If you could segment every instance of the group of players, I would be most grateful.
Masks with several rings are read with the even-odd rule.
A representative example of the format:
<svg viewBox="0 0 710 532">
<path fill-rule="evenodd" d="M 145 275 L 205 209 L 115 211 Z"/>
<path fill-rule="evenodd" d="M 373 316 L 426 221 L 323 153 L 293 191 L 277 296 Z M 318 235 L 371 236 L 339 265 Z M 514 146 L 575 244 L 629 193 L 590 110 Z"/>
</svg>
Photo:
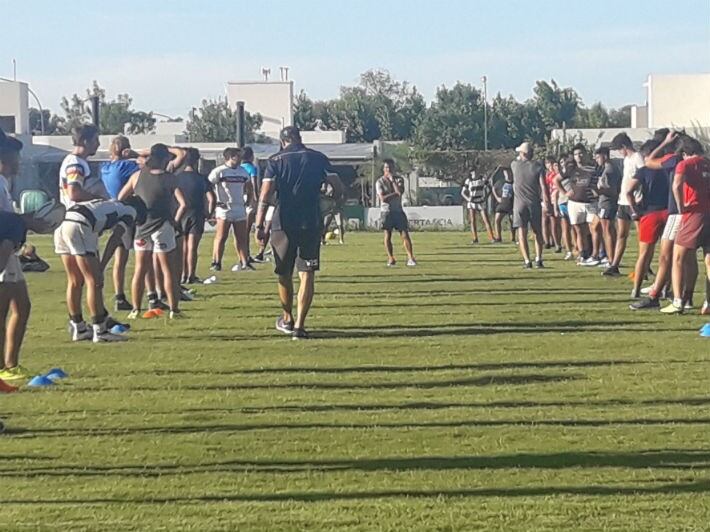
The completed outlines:
<svg viewBox="0 0 710 532">
<path fill-rule="evenodd" d="M 181 318 L 180 302 L 193 298 L 188 285 L 198 283 L 197 257 L 206 222 L 216 226 L 210 270 L 220 272 L 229 233 L 233 232 L 238 261 L 231 270 L 245 273 L 264 260 L 269 237 L 278 281 L 278 293 L 283 313 L 276 319 L 276 329 L 296 339 L 309 338 L 304 324 L 314 296 L 314 275 L 320 265 L 320 246 L 324 240 L 322 202 L 340 206 L 344 189 L 326 156 L 303 145 L 297 128 L 285 128 L 281 137 L 281 151 L 268 159 L 262 181 L 250 149 L 226 148 L 222 163 L 205 176 L 199 173 L 200 154 L 195 148 L 178 148 L 157 144 L 145 152 L 133 152 L 126 137 L 116 137 L 110 145 L 110 160 L 94 173 L 87 159 L 99 150 L 98 130 L 87 124 L 73 131 L 74 148 L 61 164 L 59 175 L 60 199 L 67 212 L 54 234 L 55 252 L 60 256 L 67 278 L 66 304 L 69 316 L 68 330 L 72 341 L 125 342 L 130 323 L 119 323 L 110 316 L 103 298 L 104 272 L 113 259 L 114 310 L 128 312 L 128 319 L 157 317 Z M 636 222 L 640 253 L 634 271 L 631 309 L 659 308 L 663 296 L 672 300 L 662 313 L 682 313 L 691 308 L 698 269 L 695 250 L 702 248 L 707 273 L 706 298 L 700 313 L 710 314 L 710 165 L 700 142 L 684 133 L 661 130 L 637 152 L 627 134 L 616 135 L 610 147 L 623 155 L 623 171 L 618 171 L 606 147 L 595 150 L 593 166 L 585 145 L 577 144 L 569 156 L 536 162 L 531 145 L 524 142 L 517 150 L 518 156 L 503 172 L 503 181 L 494 185 L 472 174 L 461 191 L 469 209 L 474 243 L 478 241 L 476 215 L 481 214 L 491 242 L 501 242 L 503 221 L 509 217 L 526 269 L 544 268 L 543 249 L 553 249 L 583 267 L 604 266 L 604 276 L 618 276 L 632 224 Z M 19 353 L 30 312 L 30 299 L 16 252 L 24 242 L 26 231 L 47 232 L 40 219 L 14 214 L 9 181 L 18 174 L 21 142 L 0 132 L 0 321 L 4 326 L 4 360 L 0 375 L 0 392 L 11 381 L 31 376 L 19 363 Z M 407 256 L 407 266 L 417 266 L 402 201 L 404 182 L 395 175 L 394 161 L 387 160 L 376 187 L 381 206 L 387 266 L 396 266 L 391 237 L 394 230 L 400 233 Z M 660 240 L 660 255 L 654 281 L 644 292 L 641 282 L 650 274 L 655 248 Z M 124 289 L 129 250 L 136 252 L 129 300 Z M 299 271 L 298 308 L 294 313 L 293 270 Z M 488 219 L 488 194 L 496 200 L 494 224 Z M 258 251 L 252 258 L 249 235 L 254 227 Z M 529 228 L 534 233 L 535 259 L 531 260 L 528 239 Z M 84 291 L 91 324 L 86 323 L 82 312 Z M 101 234 L 110 234 L 103 251 L 98 248 Z M 344 230 L 342 212 L 338 212 L 340 237 Z M 143 299 L 146 292 L 148 303 L 144 313 Z"/>
<path fill-rule="evenodd" d="M 276 322 L 276 328 L 298 340 L 308 338 L 304 323 L 313 298 L 314 274 L 319 268 L 320 245 L 324 237 L 321 200 L 329 197 L 334 208 L 324 214 L 337 218 L 342 242 L 343 219 L 337 208 L 344 189 L 325 155 L 303 146 L 297 127 L 283 129 L 280 151 L 269 159 L 261 182 L 252 149 L 225 148 L 222 163 L 206 176 L 199 173 L 200 151 L 157 144 L 142 153 L 132 150 L 127 138 L 119 135 L 110 144 L 110 161 L 101 165 L 100 172 L 94 172 L 88 161 L 99 149 L 98 129 L 90 124 L 75 128 L 72 135 L 74 147 L 59 168 L 59 193 L 64 213 L 63 221 L 54 232 L 54 249 L 61 259 L 67 278 L 66 302 L 69 317 L 68 331 L 72 341 L 90 340 L 96 343 L 126 341 L 130 323 L 121 323 L 112 318 L 103 298 L 104 272 L 113 259 L 114 311 L 127 311 L 129 320 L 162 316 L 172 320 L 183 317 L 179 302 L 192 299 L 190 285 L 201 282 L 197 274 L 198 249 L 207 222 L 215 227 L 211 271 L 221 271 L 227 238 L 233 232 L 238 261 L 231 271 L 244 272 L 254 270 L 253 263 L 267 262 L 266 249 L 269 238 L 279 284 L 279 296 L 283 312 Z M 0 374 L 0 391 L 13 391 L 7 383 L 32 376 L 18 361 L 30 311 L 30 300 L 17 252 L 24 243 L 28 229 L 43 234 L 51 231 L 31 215 L 16 215 L 8 182 L 18 175 L 21 142 L 0 132 L 0 322 L 3 326 L 4 358 Z M 135 252 L 135 266 L 128 300 L 124 289 L 129 250 Z M 298 298 L 298 312 L 293 312 L 293 271 L 298 269 L 301 282 Z M 249 235 L 254 224 L 258 251 L 252 258 Z M 82 312 L 84 295 L 91 322 L 85 320 Z M 108 235 L 103 251 L 99 248 L 100 236 Z M 147 312 L 142 305 L 147 291 Z"/>
<path fill-rule="evenodd" d="M 637 150 L 626 132 L 616 135 L 609 147 L 595 149 L 592 161 L 585 144 L 576 144 L 570 153 L 559 158 L 547 157 L 544 162 L 535 161 L 531 144 L 525 142 L 517 149 L 518 157 L 502 172 L 504 179 L 494 184 L 473 174 L 464 183 L 461 193 L 468 206 L 473 243 L 478 243 L 476 216 L 480 214 L 491 242 L 502 242 L 502 220 L 508 217 L 523 258 L 525 269 L 543 268 L 543 249 L 553 249 L 558 253 L 565 251 L 565 260 L 576 260 L 580 267 L 603 267 L 602 275 L 612 277 L 621 275 L 620 268 L 627 246 L 632 224 L 636 224 L 639 252 L 633 273 L 632 310 L 660 308 L 663 297 L 670 299 L 670 304 L 660 310 L 665 314 L 678 314 L 692 309 L 694 290 L 698 275 L 697 249 L 701 249 L 707 275 L 705 300 L 700 311 L 704 315 L 710 314 L 710 164 L 700 142 L 686 133 L 660 129 Z M 660 249 L 655 277 L 650 287 L 642 288 L 643 281 L 653 275 L 652 264 L 655 250 L 660 241 Z M 610 148 L 619 152 L 623 158 L 623 168 L 619 170 L 610 157 Z M 528 229 L 533 231 L 535 242 L 535 260 L 531 260 L 528 241 Z M 495 199 L 495 220 L 492 226 L 488 213 L 489 199 Z"/>
</svg>

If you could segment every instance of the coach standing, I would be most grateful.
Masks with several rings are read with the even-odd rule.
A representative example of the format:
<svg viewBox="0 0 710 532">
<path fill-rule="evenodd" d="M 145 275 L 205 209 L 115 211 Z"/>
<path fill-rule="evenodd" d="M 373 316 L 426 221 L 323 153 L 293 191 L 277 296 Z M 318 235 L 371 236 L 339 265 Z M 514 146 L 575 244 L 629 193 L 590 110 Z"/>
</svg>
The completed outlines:
<svg viewBox="0 0 710 532">
<path fill-rule="evenodd" d="M 264 242 L 264 224 L 266 212 L 270 204 L 277 203 L 272 224 L 271 242 L 275 261 L 275 272 L 278 276 L 279 296 L 284 314 L 276 320 L 276 329 L 292 336 L 293 340 L 309 339 L 305 327 L 305 321 L 313 299 L 315 273 L 319 268 L 321 237 L 323 219 L 320 210 L 320 188 L 325 181 L 330 182 L 338 196 L 341 192 L 341 185 L 328 177 L 328 172 L 334 173 L 328 158 L 322 153 L 307 148 L 303 145 L 299 130 L 295 127 L 285 127 L 280 134 L 282 150 L 268 159 L 260 194 L 256 220 L 257 240 Z M 293 312 L 293 272 L 295 267 L 299 271 L 300 285 L 298 295 L 298 312 L 294 321 Z"/>
<path fill-rule="evenodd" d="M 513 176 L 514 197 L 513 218 L 513 225 L 517 228 L 519 247 L 524 260 L 524 269 L 532 268 L 528 242 L 528 227 L 532 228 L 535 238 L 535 268 L 544 268 L 543 261 L 542 208 L 543 204 L 546 211 L 551 213 L 550 197 L 545 178 L 544 166 L 539 161 L 533 161 L 533 150 L 530 143 L 525 142 L 517 148 L 518 158 L 511 163 L 511 169 Z"/>
</svg>

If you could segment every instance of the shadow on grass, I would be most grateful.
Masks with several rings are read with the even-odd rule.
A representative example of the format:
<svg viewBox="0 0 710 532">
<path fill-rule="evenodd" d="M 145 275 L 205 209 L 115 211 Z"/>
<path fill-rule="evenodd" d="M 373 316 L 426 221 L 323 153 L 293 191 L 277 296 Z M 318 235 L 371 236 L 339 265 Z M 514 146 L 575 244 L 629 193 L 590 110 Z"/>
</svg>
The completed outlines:
<svg viewBox="0 0 710 532">
<path fill-rule="evenodd" d="M 553 427 L 592 428 L 689 425 L 688 426 L 710 425 L 710 418 L 670 418 L 565 419 L 545 419 L 539 420 L 517 419 L 503 419 L 489 420 L 483 419 L 448 421 L 410 422 L 333 423 L 321 422 L 281 423 L 252 423 L 232 424 L 228 423 L 195 425 L 121 427 L 113 428 L 85 428 L 45 427 L 30 429 L 11 427 L 3 437 L 34 438 L 63 437 L 76 438 L 99 437 L 111 437 L 152 434 L 200 434 L 237 433 L 257 431 L 324 430 L 391 430 L 492 428 L 507 427 Z"/>
<path fill-rule="evenodd" d="M 419 366 L 393 365 L 329 367 L 317 367 L 295 366 L 229 370 L 171 369 L 155 369 L 154 374 L 159 375 L 183 374 L 226 375 L 245 375 L 278 373 L 317 374 L 366 373 L 399 373 L 473 370 L 482 371 L 505 369 L 545 368 L 588 368 L 621 365 L 636 365 L 651 364 L 652 362 L 641 360 L 627 360 L 609 359 L 607 360 L 573 360 L 502 362 L 466 364 L 450 364 Z M 143 372 L 128 372 L 128 375 L 143 375 Z"/>
<path fill-rule="evenodd" d="M 205 462 L 196 464 L 174 464 L 88 465 L 82 464 L 81 469 L 74 465 L 55 465 L 1 470 L 0 477 L 71 476 L 116 476 L 157 477 L 167 475 L 181 475 L 211 473 L 290 473 L 307 471 L 312 472 L 394 472 L 468 470 L 543 469 L 555 470 L 573 468 L 599 469 L 603 468 L 680 470 L 699 469 L 710 469 L 710 452 L 702 450 L 647 450 L 635 452 L 585 452 L 540 454 L 532 453 L 492 456 L 453 456 L 392 457 L 352 459 L 298 460 L 232 460 Z"/>
<path fill-rule="evenodd" d="M 461 387 L 470 387 L 524 385 L 561 382 L 584 379 L 585 375 L 577 374 L 525 374 L 521 375 L 490 375 L 443 380 L 411 381 L 368 383 L 334 383 L 320 382 L 268 383 L 191 384 L 187 381 L 179 386 L 146 386 L 138 384 L 134 389 L 130 386 L 113 387 L 109 386 L 100 387 L 82 386 L 74 388 L 68 384 L 55 389 L 54 392 L 117 391 L 135 391 L 186 390 L 206 391 L 213 390 L 271 390 L 282 389 L 337 390 L 372 390 L 431 389 Z"/>
</svg>

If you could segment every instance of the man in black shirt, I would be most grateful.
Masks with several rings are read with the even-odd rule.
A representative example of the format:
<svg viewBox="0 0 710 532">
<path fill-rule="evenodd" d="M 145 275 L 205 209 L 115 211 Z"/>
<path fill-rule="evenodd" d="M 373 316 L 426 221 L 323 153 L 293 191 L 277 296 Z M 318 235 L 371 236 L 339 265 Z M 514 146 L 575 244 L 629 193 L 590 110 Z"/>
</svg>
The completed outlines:
<svg viewBox="0 0 710 532">
<path fill-rule="evenodd" d="M 283 129 L 280 135 L 282 150 L 269 158 L 263 180 L 256 218 L 257 240 L 264 241 L 264 224 L 267 209 L 272 202 L 277 203 L 273 219 L 271 240 L 275 261 L 275 272 L 279 277 L 279 295 L 284 314 L 276 320 L 276 329 L 290 335 L 295 340 L 307 339 L 308 335 L 304 328 L 306 318 L 313 299 L 315 273 L 319 268 L 319 259 L 323 218 L 320 210 L 319 197 L 322 184 L 327 180 L 336 190 L 336 194 L 340 195 L 339 183 L 329 178 L 328 173 L 335 173 L 328 158 L 321 153 L 303 146 L 299 130 L 295 127 L 290 126 Z M 300 281 L 298 296 L 298 313 L 295 320 L 293 314 L 293 269 L 298 268 Z"/>
<path fill-rule="evenodd" d="M 205 176 L 197 172 L 201 153 L 195 148 L 188 148 L 186 153 L 183 171 L 177 175 L 177 186 L 182 191 L 186 204 L 186 209 L 181 221 L 181 231 L 183 235 L 183 283 L 192 284 L 199 282 L 196 272 L 199 246 L 203 234 L 206 217 L 211 218 L 216 204 L 216 197 L 211 185 Z"/>
</svg>

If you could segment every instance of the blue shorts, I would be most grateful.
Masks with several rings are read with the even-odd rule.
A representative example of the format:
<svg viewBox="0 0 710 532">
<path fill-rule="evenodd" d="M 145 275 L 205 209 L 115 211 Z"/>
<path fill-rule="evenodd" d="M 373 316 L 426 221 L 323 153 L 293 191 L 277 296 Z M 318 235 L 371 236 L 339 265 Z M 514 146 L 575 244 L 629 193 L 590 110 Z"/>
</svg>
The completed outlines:
<svg viewBox="0 0 710 532">
<path fill-rule="evenodd" d="M 569 216 L 568 205 L 566 202 L 558 205 L 559 210 L 562 216 L 563 217 L 567 220 L 569 220 Z"/>
</svg>

